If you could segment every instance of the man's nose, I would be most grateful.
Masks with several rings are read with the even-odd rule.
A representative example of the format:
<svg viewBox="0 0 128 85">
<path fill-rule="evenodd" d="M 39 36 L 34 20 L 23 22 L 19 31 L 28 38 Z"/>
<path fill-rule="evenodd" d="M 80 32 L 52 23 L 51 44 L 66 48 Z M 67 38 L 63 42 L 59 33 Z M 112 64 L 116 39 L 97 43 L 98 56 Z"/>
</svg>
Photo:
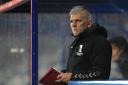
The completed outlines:
<svg viewBox="0 0 128 85">
<path fill-rule="evenodd" d="M 72 24 L 72 27 L 76 27 L 77 25 L 74 21 Z"/>
</svg>

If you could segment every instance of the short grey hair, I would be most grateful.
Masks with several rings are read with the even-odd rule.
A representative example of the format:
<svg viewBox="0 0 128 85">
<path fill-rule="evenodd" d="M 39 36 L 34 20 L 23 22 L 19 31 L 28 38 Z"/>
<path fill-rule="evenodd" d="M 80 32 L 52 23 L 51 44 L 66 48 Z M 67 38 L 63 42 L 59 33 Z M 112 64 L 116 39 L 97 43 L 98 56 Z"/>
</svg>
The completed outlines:
<svg viewBox="0 0 128 85">
<path fill-rule="evenodd" d="M 86 19 L 90 19 L 91 21 L 91 13 L 83 6 L 76 6 L 74 7 L 70 10 L 69 15 L 73 15 L 79 13 L 84 13 L 86 15 L 85 18 Z"/>
</svg>

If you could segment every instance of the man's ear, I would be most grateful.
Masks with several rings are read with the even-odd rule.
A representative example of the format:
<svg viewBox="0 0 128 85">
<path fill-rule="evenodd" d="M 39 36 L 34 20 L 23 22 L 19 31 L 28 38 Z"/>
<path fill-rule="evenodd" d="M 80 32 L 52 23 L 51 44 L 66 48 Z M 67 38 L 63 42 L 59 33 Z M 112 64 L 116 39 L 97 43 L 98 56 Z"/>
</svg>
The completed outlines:
<svg viewBox="0 0 128 85">
<path fill-rule="evenodd" d="M 92 25 L 92 20 L 89 19 L 87 25 L 87 26 L 89 29 Z"/>
</svg>

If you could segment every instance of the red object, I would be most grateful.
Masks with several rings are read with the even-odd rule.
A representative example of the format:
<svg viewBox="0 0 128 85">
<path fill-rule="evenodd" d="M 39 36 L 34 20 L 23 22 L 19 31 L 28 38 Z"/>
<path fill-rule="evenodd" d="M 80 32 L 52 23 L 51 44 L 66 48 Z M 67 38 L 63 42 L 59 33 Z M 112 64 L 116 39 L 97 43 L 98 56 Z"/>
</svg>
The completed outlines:
<svg viewBox="0 0 128 85">
<path fill-rule="evenodd" d="M 57 76 L 61 73 L 55 69 L 51 67 L 48 71 L 41 79 L 39 82 L 40 83 L 44 85 L 59 85 L 61 84 L 54 81 L 57 80 Z"/>
</svg>

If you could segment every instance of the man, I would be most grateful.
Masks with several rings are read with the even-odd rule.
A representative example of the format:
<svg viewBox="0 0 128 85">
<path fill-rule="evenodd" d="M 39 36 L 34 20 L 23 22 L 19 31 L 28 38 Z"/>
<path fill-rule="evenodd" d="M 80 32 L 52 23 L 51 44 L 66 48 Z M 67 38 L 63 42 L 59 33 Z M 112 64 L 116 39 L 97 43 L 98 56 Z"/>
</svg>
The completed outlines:
<svg viewBox="0 0 128 85">
<path fill-rule="evenodd" d="M 110 70 L 111 64 L 111 46 L 110 44 L 103 35 L 96 33 L 96 30 L 94 33 L 94 29 L 95 29 L 92 24 L 92 21 L 90 12 L 86 10 L 83 6 L 76 6 L 72 8 L 69 14 L 70 14 L 70 24 L 72 32 L 74 37 L 76 37 L 76 38 L 71 45 L 70 50 L 69 58 L 68 61 L 67 65 L 67 69 L 60 74 L 57 78 L 57 82 L 62 82 L 66 83 L 70 80 L 104 80 L 109 79 Z"/>
<path fill-rule="evenodd" d="M 114 37 L 109 40 L 111 44 L 112 48 L 112 55 L 111 70 L 110 79 L 113 80 L 118 80 L 116 79 L 121 80 L 128 79 L 128 65 L 127 67 L 128 63 L 128 43 L 126 39 L 124 38 L 126 37 L 120 36 L 116 36 L 118 37 Z"/>
</svg>

